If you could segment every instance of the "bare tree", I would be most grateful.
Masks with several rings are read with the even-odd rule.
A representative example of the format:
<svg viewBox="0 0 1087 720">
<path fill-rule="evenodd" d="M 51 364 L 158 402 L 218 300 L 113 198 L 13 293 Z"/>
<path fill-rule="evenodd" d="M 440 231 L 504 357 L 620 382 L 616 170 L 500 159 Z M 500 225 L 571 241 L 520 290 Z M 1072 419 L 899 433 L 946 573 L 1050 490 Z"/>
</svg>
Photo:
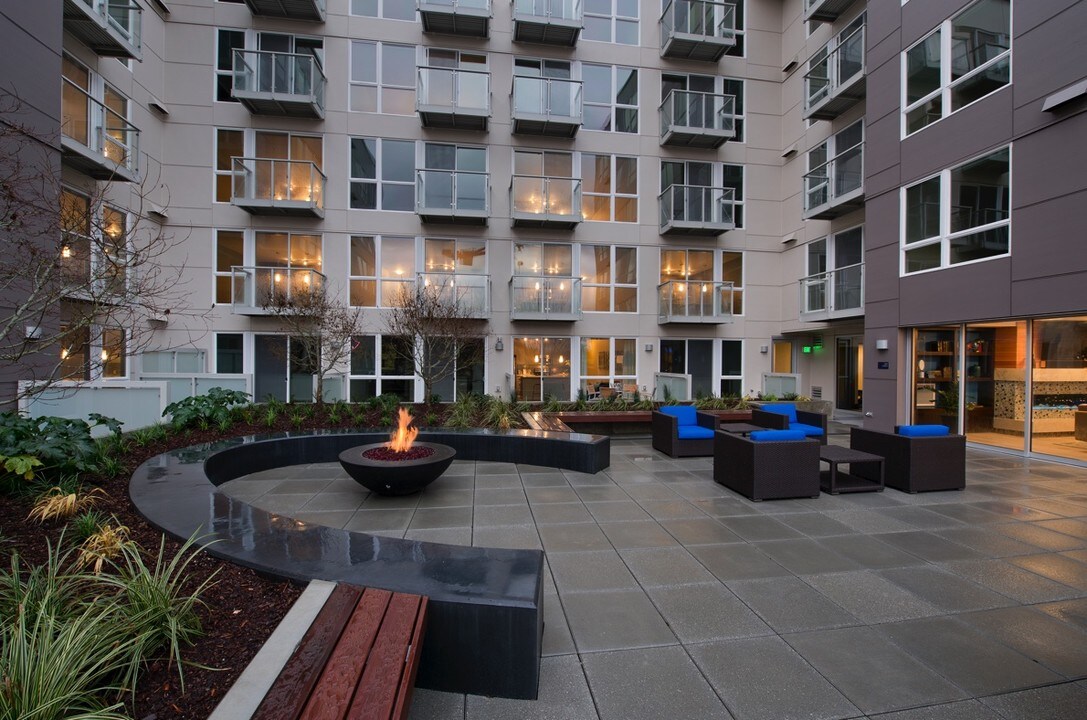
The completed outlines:
<svg viewBox="0 0 1087 720">
<path fill-rule="evenodd" d="M 311 270 L 286 271 L 288 280 L 284 287 L 277 286 L 265 294 L 261 304 L 272 316 L 279 319 L 282 330 L 289 336 L 289 356 L 286 360 L 300 371 L 313 374 L 316 378 L 315 401 L 320 405 L 324 400 L 324 379 L 329 374 L 349 362 L 353 339 L 362 333 L 361 311 L 344 305 L 336 293 L 329 292 L 322 282 L 322 276 Z"/>
<path fill-rule="evenodd" d="M 141 183 L 96 182 L 88 178 L 79 188 L 62 183 L 57 138 L 34 127 L 19 97 L 0 91 L 0 272 L 0 360 L 5 388 L 0 394 L 0 405 L 18 400 L 16 381 L 30 381 L 23 392 L 30 395 L 63 380 L 84 381 L 123 369 L 123 360 L 144 350 L 170 313 L 200 316 L 204 311 L 186 311 L 183 256 L 177 249 L 182 241 L 164 233 L 160 225 L 148 218 L 151 192 L 166 192 L 145 174 Z"/>
<path fill-rule="evenodd" d="M 404 338 L 404 342 L 392 344 L 393 352 L 412 364 L 415 372 L 424 382 L 424 398 L 431 399 L 435 386 L 461 368 L 469 367 L 483 361 L 485 332 L 482 318 L 482 288 L 470 287 L 456 287 L 451 279 L 444 283 L 404 285 L 385 317 L 385 331 L 387 335 Z"/>
</svg>

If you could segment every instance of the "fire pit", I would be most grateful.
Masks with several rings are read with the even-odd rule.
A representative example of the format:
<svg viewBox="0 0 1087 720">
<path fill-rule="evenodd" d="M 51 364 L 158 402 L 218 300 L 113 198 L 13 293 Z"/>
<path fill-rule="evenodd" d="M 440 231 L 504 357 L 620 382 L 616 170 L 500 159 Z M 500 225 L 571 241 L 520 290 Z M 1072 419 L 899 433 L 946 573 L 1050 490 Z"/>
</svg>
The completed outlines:
<svg viewBox="0 0 1087 720">
<path fill-rule="evenodd" d="M 448 446 L 434 443 L 414 442 L 419 430 L 411 426 L 412 415 L 402 408 L 399 412 L 399 422 L 388 443 L 369 444 L 348 449 L 339 454 L 339 461 L 348 474 L 357 482 L 372 492 L 384 495 L 406 495 L 420 491 L 445 472 L 454 459 L 455 450 Z"/>
</svg>

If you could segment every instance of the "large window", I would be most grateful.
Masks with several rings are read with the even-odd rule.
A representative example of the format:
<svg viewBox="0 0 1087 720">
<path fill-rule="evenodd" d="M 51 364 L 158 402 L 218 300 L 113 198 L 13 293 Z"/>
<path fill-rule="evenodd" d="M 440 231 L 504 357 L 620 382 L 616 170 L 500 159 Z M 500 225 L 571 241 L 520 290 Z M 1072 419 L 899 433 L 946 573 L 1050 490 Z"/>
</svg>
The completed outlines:
<svg viewBox="0 0 1087 720">
<path fill-rule="evenodd" d="M 583 86 L 583 129 L 629 133 L 638 133 L 638 69 L 619 66 L 584 64 L 582 68 Z"/>
<path fill-rule="evenodd" d="M 318 64 L 322 65 L 323 51 L 323 42 L 322 38 L 302 37 L 282 33 L 260 32 L 249 34 L 242 30 L 220 29 L 217 34 L 216 79 L 215 100 L 226 102 L 237 102 L 232 94 L 234 79 L 234 63 L 235 51 L 248 48 L 270 53 L 299 54 L 312 55 Z M 284 83 L 289 75 L 287 66 L 273 68 L 271 64 L 275 62 L 285 62 L 285 55 L 276 61 L 269 55 L 261 58 L 259 62 L 268 63 L 268 67 L 261 70 L 269 77 L 277 78 L 275 90 L 279 90 L 280 77 Z"/>
<path fill-rule="evenodd" d="M 351 15 L 409 21 L 414 22 L 416 18 L 416 3 L 409 0 L 350 0 L 350 11 Z"/>
<path fill-rule="evenodd" d="M 593 338 L 586 337 L 581 339 L 580 354 L 580 384 L 590 399 L 601 399 L 618 395 L 632 395 L 637 387 L 636 353 L 637 342 L 636 338 L 609 338 L 605 337 Z"/>
<path fill-rule="evenodd" d="M 720 396 L 743 396 L 743 340 L 721 340 L 720 391 Z"/>
<path fill-rule="evenodd" d="M 582 245 L 580 249 L 580 275 L 582 279 L 582 309 L 588 312 L 637 312 L 637 249 L 633 247 L 598 245 Z"/>
<path fill-rule="evenodd" d="M 1011 0 L 979 0 L 942 24 L 933 32 L 903 53 L 904 94 L 903 101 L 903 135 L 911 134 L 1008 84 L 1011 72 L 1011 41 L 1010 28 Z"/>
<path fill-rule="evenodd" d="M 1007 255 L 1010 251 L 1010 148 L 1004 149 L 951 169 L 903 189 L 902 196 L 904 231 L 902 242 L 902 274 L 909 274 Z"/>
<path fill-rule="evenodd" d="M 585 0 L 584 9 L 584 22 L 583 39 L 631 45 L 639 45 L 639 0 Z"/>
<path fill-rule="evenodd" d="M 526 242 L 514 243 L 514 276 L 525 276 L 547 275 L 563 277 L 570 277 L 573 273 L 573 246 L 564 243 Z"/>
<path fill-rule="evenodd" d="M 234 267 L 244 265 L 244 233 L 240 230 L 220 230 L 216 232 L 215 266 L 214 272 L 215 280 L 215 302 L 219 304 L 228 304 L 233 301 Z"/>
<path fill-rule="evenodd" d="M 216 129 L 215 202 L 230 202 L 235 181 L 233 157 L 257 158 L 262 161 L 256 168 L 256 191 L 258 195 L 280 197 L 296 200 L 311 200 L 316 192 L 314 186 L 308 181 L 292 182 L 292 178 L 309 178 L 309 172 L 304 170 L 289 171 L 289 163 L 276 163 L 272 161 L 285 160 L 295 163 L 311 162 L 319 172 L 323 165 L 323 146 L 321 137 L 280 132 Z"/>
<path fill-rule="evenodd" d="M 415 239 L 410 237 L 376 236 L 352 236 L 350 244 L 349 292 L 351 305 L 359 307 L 389 307 L 394 305 L 402 293 L 411 291 L 416 282 Z"/>
<path fill-rule="evenodd" d="M 414 46 L 364 41 L 353 41 L 351 47 L 350 110 L 354 111 L 409 115 L 415 115 L 415 50 Z"/>
<path fill-rule="evenodd" d="M 721 281 L 732 283 L 732 315 L 742 315 L 744 311 L 743 303 L 744 271 L 744 257 L 743 252 L 735 251 L 721 251 Z"/>
<path fill-rule="evenodd" d="M 807 274 L 802 283 L 803 312 L 859 310 L 863 307 L 863 228 L 859 226 L 810 242 L 807 247 Z"/>
<path fill-rule="evenodd" d="M 637 157 L 629 157 L 581 153 L 582 198 L 583 218 L 588 221 L 638 222 L 637 201 Z"/>
<path fill-rule="evenodd" d="M 563 401 L 571 398 L 570 374 L 571 360 L 571 338 L 537 337 L 515 337 L 513 344 L 514 368 L 514 393 L 519 401 L 540 402 L 553 397 Z"/>
<path fill-rule="evenodd" d="M 350 356 L 350 402 L 360 402 L 384 394 L 392 394 L 407 402 L 414 401 L 415 376 L 410 346 L 411 340 L 403 337 L 366 335 L 353 338 Z"/>
<path fill-rule="evenodd" d="M 415 145 L 413 141 L 366 138 L 351 138 L 350 207 L 354 209 L 370 209 L 400 211 L 413 211 L 415 198 Z"/>
</svg>

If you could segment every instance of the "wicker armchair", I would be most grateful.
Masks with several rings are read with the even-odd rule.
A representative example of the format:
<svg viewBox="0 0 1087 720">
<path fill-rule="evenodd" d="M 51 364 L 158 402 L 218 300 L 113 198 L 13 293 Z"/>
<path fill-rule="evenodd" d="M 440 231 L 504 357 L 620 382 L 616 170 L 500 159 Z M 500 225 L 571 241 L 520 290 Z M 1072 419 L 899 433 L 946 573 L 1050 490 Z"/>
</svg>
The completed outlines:
<svg viewBox="0 0 1087 720">
<path fill-rule="evenodd" d="M 892 433 L 851 427 L 850 448 L 884 457 L 884 486 L 910 493 L 944 490 L 962 490 L 965 486 L 965 435 L 948 435 L 936 437 L 911 437 L 897 434 L 897 426 L 896 433 Z M 859 464 L 850 468 L 852 473 L 861 477 L 867 477 L 865 465 Z"/>
<path fill-rule="evenodd" d="M 672 457 L 709 456 L 713 454 L 713 433 L 719 424 L 716 415 L 696 411 L 694 406 L 669 406 L 653 411 L 651 417 L 652 447 Z M 682 430 L 681 425 L 688 427 L 694 426 L 692 430 Z M 697 437 L 682 437 L 682 435 L 697 435 Z M 679 413 L 681 417 L 669 413 Z"/>
<path fill-rule="evenodd" d="M 755 501 L 800 497 L 818 497 L 820 493 L 820 481 L 819 442 L 814 439 L 775 441 L 754 441 L 738 434 L 716 431 L 714 441 L 713 477 L 715 481 Z"/>
<path fill-rule="evenodd" d="M 822 444 L 827 444 L 828 419 L 825 414 L 796 409 L 792 403 L 775 403 L 765 405 L 761 408 L 752 408 L 752 423 L 770 429 L 800 429 L 804 431 L 806 436 L 816 439 Z"/>
</svg>

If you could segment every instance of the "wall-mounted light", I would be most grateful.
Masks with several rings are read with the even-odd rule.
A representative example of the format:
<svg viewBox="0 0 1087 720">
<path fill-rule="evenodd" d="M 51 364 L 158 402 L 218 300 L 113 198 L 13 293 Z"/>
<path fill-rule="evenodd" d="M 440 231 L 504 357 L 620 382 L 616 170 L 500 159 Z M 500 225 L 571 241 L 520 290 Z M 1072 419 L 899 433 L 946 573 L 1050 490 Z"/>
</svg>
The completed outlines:
<svg viewBox="0 0 1087 720">
<path fill-rule="evenodd" d="M 877 339 L 875 342 L 875 349 L 881 351 L 885 351 L 889 349 L 889 341 L 886 339 Z"/>
<path fill-rule="evenodd" d="M 500 336 L 496 341 L 494 348 L 497 351 L 504 351 L 504 346 L 503 341 Z"/>
<path fill-rule="evenodd" d="M 645 352 L 652 352 L 653 350 L 653 344 L 651 343 L 646 343 L 645 346 Z"/>
</svg>

